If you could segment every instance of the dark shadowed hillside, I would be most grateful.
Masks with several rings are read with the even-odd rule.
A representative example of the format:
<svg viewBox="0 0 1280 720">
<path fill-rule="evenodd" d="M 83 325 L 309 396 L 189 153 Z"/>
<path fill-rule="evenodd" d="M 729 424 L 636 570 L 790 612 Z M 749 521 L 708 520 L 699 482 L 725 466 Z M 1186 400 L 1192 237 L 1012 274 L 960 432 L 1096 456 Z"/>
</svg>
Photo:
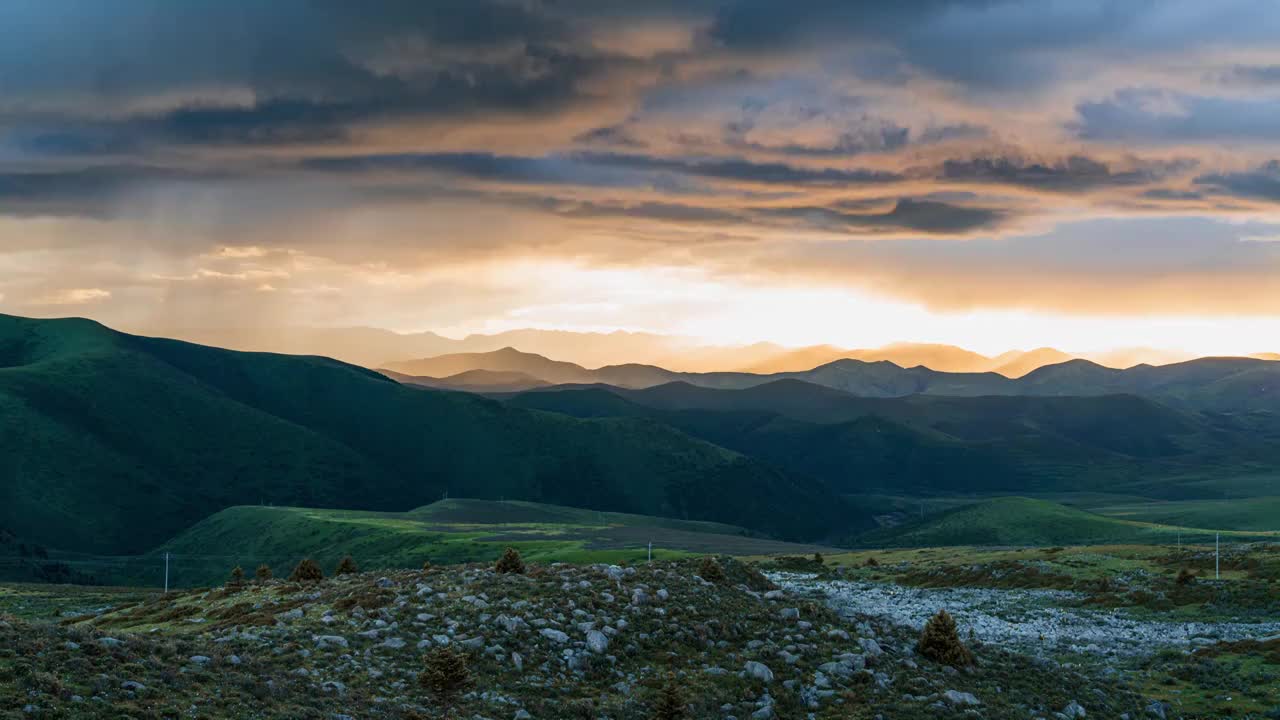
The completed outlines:
<svg viewBox="0 0 1280 720">
<path fill-rule="evenodd" d="M 154 545 L 209 514 L 231 505 L 269 503 L 400 511 L 435 500 L 445 492 L 474 497 L 527 499 L 583 507 L 727 522 L 786 537 L 818 537 L 842 522 L 839 499 L 815 482 L 795 479 L 736 453 L 692 438 L 670 427 L 641 419 L 582 420 L 508 406 L 475 395 L 408 388 L 372 371 L 321 358 L 234 352 L 169 340 L 124 335 L 83 319 L 40 321 L 0 315 L 0 524 L 20 537 L 57 548 L 129 553 Z"/>
</svg>

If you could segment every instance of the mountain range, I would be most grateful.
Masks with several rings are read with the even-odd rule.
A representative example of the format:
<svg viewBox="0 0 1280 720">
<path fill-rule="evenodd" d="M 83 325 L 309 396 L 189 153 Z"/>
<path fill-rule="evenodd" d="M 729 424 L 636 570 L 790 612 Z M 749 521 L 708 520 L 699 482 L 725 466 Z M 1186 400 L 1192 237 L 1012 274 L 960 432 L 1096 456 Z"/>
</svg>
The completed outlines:
<svg viewBox="0 0 1280 720">
<path fill-rule="evenodd" d="M 545 502 L 576 507 L 729 523 L 782 539 L 836 541 L 853 537 L 872 526 L 871 496 L 1103 491 L 1148 498 L 1196 499 L 1244 491 L 1273 495 L 1280 454 L 1280 361 L 1218 357 L 1117 371 L 1079 358 L 1039 368 L 1016 380 L 993 372 L 949 373 L 879 361 L 841 359 L 805 371 L 774 373 L 682 373 L 643 363 L 592 368 L 509 349 L 412 361 L 382 373 L 322 357 L 243 352 L 121 333 L 85 319 L 39 320 L 0 315 L 0 531 L 27 542 L 70 551 L 122 554 L 147 550 L 214 512 L 236 505 L 267 504 L 402 512 L 446 495 Z"/>
<path fill-rule="evenodd" d="M 148 328 L 146 333 L 237 350 L 325 356 L 370 368 L 393 365 L 410 359 L 462 353 L 487 353 L 508 347 L 591 368 L 627 363 L 654 365 L 682 372 L 738 371 L 764 374 L 803 371 L 841 359 L 892 362 L 903 367 L 924 366 L 941 372 L 994 372 L 1017 378 L 1041 366 L 1073 359 L 1088 359 L 1108 367 L 1125 368 L 1141 364 L 1161 365 L 1192 359 L 1192 355 L 1148 348 L 1127 348 L 1098 353 L 1073 354 L 1052 348 L 1013 350 L 990 357 L 951 345 L 924 343 L 896 343 L 873 349 L 847 349 L 828 344 L 794 348 L 766 342 L 744 345 L 710 345 L 693 338 L 626 331 L 603 333 L 534 329 L 521 329 L 491 334 L 471 334 L 458 340 L 431 332 L 401 333 L 366 327 L 328 328 L 290 327 L 202 328 Z M 1267 359 L 1280 357 L 1273 353 Z"/>
<path fill-rule="evenodd" d="M 403 511 L 450 494 L 470 497 L 522 499 L 606 510 L 725 522 L 779 537 L 818 538 L 850 523 L 839 497 L 815 479 L 790 476 L 765 463 L 642 418 L 585 420 L 508 405 L 473 394 L 428 391 L 403 385 L 370 370 L 324 358 L 238 352 L 177 341 L 124 334 L 84 319 L 40 320 L 0 316 L 0 529 L 30 542 L 61 549 L 113 554 L 145 551 L 211 513 L 233 505 L 265 503 L 337 508 Z"/>
<path fill-rule="evenodd" d="M 1151 397 L 1172 405 L 1207 410 L 1280 410 L 1280 362 L 1254 358 L 1203 358 L 1161 366 L 1141 365 L 1119 371 L 1080 358 L 1043 366 L 1015 379 L 994 372 L 972 373 L 947 373 L 920 366 L 905 368 L 888 361 L 838 360 L 805 371 L 762 374 L 735 372 L 684 373 L 649 365 L 631 364 L 590 369 L 508 348 L 488 353 L 456 354 L 392 364 L 386 369 L 402 382 L 441 388 L 484 390 L 483 376 L 474 373 L 500 374 L 503 382 L 490 390 L 496 392 L 573 384 L 597 384 L 636 389 L 677 382 L 703 388 L 744 389 L 786 379 L 799 380 L 865 398 L 888 398 L 914 395 L 977 396 L 993 395 L 1092 396 L 1126 393 Z"/>
</svg>

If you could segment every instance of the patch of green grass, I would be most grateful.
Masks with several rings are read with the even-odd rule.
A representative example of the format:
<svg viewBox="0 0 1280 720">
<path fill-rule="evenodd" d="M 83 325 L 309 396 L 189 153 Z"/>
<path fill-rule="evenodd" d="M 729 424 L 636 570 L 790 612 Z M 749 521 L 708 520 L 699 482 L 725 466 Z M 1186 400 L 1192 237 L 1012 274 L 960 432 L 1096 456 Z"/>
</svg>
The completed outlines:
<svg viewBox="0 0 1280 720">
<path fill-rule="evenodd" d="M 872 531 L 857 538 L 857 544 L 883 547 L 902 546 L 931 547 L 958 545 L 1034 546 L 1153 543 L 1176 543 L 1180 537 L 1187 543 L 1212 541 L 1213 533 L 1202 528 L 1191 528 L 1107 517 L 1043 500 L 1018 497 L 1007 497 L 981 501 L 897 527 Z M 1236 541 L 1280 537 L 1280 533 L 1223 532 L 1224 537 Z"/>
<path fill-rule="evenodd" d="M 1096 507 L 1093 512 L 1110 517 L 1145 522 L 1196 528 L 1242 531 L 1280 531 L 1280 496 L 1240 499 L 1130 502 Z"/>
</svg>

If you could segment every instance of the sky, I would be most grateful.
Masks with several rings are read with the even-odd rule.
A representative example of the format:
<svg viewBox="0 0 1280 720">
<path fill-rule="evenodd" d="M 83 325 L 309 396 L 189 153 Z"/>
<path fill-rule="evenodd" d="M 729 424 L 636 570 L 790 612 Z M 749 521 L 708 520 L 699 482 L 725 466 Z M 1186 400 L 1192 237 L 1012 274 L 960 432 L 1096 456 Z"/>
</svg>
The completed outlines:
<svg viewBox="0 0 1280 720">
<path fill-rule="evenodd" d="M 1280 5 L 1268 0 L 789 0 L 393 0 L 353 3 L 342 0 L 7 0 L 0 13 L 0 312 L 42 317 L 82 315 L 134 330 L 183 327 L 368 326 L 456 335 L 524 327 L 665 332 L 725 343 L 760 341 L 866 347 L 897 341 L 947 342 L 986 352 L 1048 345 L 1081 351 L 1142 344 L 1210 355 L 1278 350 L 1280 336 Z"/>
</svg>

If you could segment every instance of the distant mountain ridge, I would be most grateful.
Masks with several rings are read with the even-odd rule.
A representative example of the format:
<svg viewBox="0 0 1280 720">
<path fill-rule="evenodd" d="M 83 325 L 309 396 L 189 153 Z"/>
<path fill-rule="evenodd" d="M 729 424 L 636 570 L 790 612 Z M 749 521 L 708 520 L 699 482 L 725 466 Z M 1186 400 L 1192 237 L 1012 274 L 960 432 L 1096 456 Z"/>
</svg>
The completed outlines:
<svg viewBox="0 0 1280 720">
<path fill-rule="evenodd" d="M 410 359 L 464 353 L 486 353 L 508 348 L 590 368 L 630 363 L 657 366 L 680 372 L 732 372 L 769 373 L 805 371 L 840 359 L 887 360 L 905 368 L 921 365 L 940 372 L 995 372 L 1016 378 L 1041 366 L 1076 358 L 1088 359 L 1108 367 L 1125 368 L 1140 364 L 1167 364 L 1192 359 L 1191 355 L 1147 348 L 1125 348 L 1099 353 L 1068 353 L 1052 348 L 1008 351 L 991 357 L 949 344 L 899 342 L 876 348 L 851 349 L 828 345 L 785 347 L 768 341 L 745 345 L 709 345 L 692 338 L 629 331 L 593 332 L 535 329 L 519 329 L 490 334 L 472 334 L 458 340 L 432 332 L 400 333 L 369 327 L 249 327 L 239 328 L 152 328 L 140 334 L 163 336 L 236 350 L 324 356 L 372 368 L 405 362 Z M 1280 360 L 1280 353 L 1258 353 L 1255 357 Z"/>
<path fill-rule="evenodd" d="M 1280 362 L 1254 358 L 1204 358 L 1163 366 L 1140 365 L 1122 371 L 1078 358 L 1038 368 L 1016 379 L 995 373 L 946 373 L 920 366 L 904 368 L 885 360 L 873 361 L 841 359 L 805 371 L 766 374 L 725 372 L 685 373 L 639 364 L 612 366 L 592 369 L 507 348 L 493 353 L 454 355 L 392 364 L 388 367 L 403 382 L 438 387 L 457 387 L 442 379 L 465 371 L 514 372 L 542 381 L 519 390 L 548 385 L 578 385 L 601 384 L 636 390 L 676 382 L 707 388 L 744 389 L 784 379 L 795 379 L 863 397 L 884 398 L 921 394 L 950 396 L 1017 395 L 1048 396 L 1094 396 L 1123 393 L 1152 397 L 1173 405 L 1223 411 L 1280 409 Z M 509 383 L 502 391 L 514 389 Z"/>
</svg>

